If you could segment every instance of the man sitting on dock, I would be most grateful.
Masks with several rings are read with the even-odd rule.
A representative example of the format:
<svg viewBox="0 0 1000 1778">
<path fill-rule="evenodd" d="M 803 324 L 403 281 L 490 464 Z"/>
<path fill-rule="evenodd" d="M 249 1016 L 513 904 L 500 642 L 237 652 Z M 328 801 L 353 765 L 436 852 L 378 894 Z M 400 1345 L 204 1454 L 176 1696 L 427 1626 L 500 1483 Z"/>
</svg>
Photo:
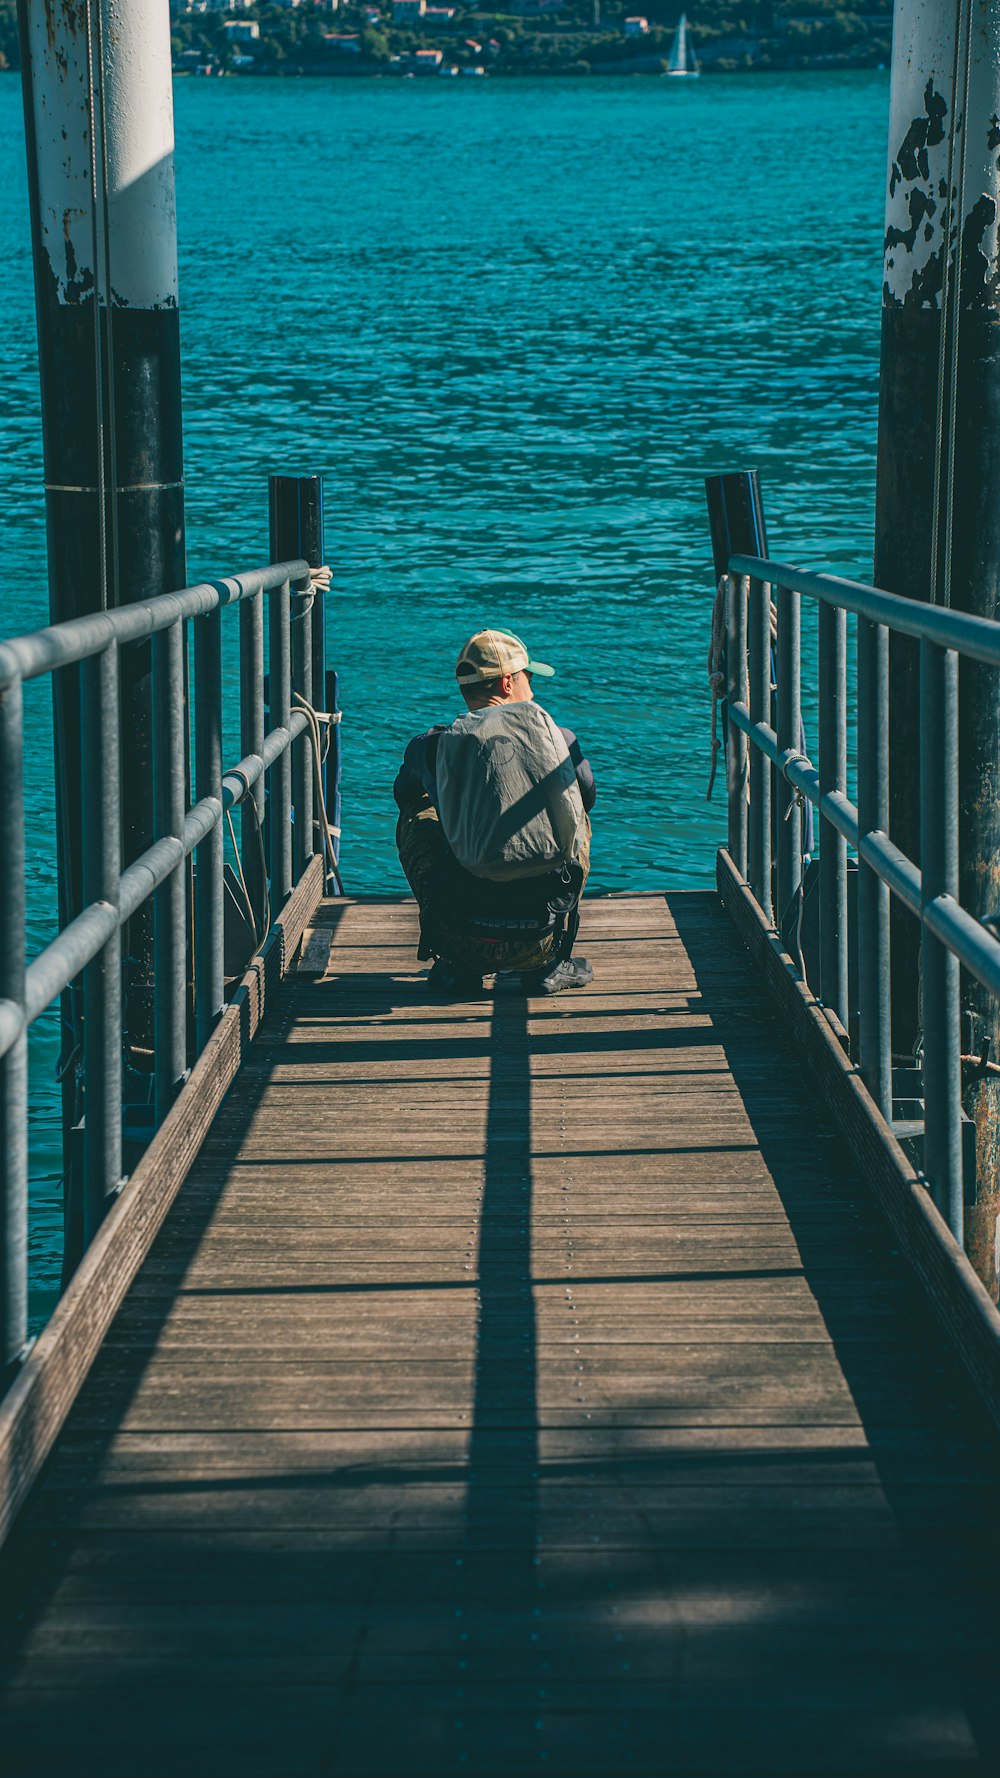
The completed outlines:
<svg viewBox="0 0 1000 1778">
<path fill-rule="evenodd" d="M 455 674 L 468 711 L 451 725 L 437 725 L 409 742 L 393 790 L 400 813 L 396 835 L 401 864 L 421 911 L 420 960 L 435 959 L 428 980 L 434 990 L 456 996 L 481 992 L 484 975 L 520 970 L 526 991 L 550 994 L 589 983 L 594 975 L 587 960 L 571 955 L 579 924 L 579 902 L 589 869 L 590 817 L 596 794 L 593 774 L 573 732 L 559 727 L 533 699 L 532 676 L 553 677 L 553 667 L 531 660 L 524 644 L 509 631 L 489 629 L 472 636 L 460 653 Z"/>
</svg>

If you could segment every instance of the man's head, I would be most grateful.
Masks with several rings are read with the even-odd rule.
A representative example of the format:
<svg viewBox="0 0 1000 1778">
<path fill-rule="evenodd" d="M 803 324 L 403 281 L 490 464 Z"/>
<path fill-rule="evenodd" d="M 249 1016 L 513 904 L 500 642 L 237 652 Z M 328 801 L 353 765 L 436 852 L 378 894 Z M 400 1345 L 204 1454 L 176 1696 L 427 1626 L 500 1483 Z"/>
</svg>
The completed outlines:
<svg viewBox="0 0 1000 1778">
<path fill-rule="evenodd" d="M 498 703 L 532 701 L 532 675 L 552 677 L 555 669 L 544 663 L 533 661 L 520 638 L 504 630 L 488 629 L 473 635 L 462 650 L 456 668 L 456 679 L 470 709 Z"/>
</svg>

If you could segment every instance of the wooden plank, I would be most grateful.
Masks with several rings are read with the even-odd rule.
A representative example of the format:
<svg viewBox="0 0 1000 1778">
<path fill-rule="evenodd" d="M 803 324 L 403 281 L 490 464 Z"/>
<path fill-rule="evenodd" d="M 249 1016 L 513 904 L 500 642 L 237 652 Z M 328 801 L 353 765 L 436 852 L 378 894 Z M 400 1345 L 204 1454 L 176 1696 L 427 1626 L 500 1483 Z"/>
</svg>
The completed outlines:
<svg viewBox="0 0 1000 1778">
<path fill-rule="evenodd" d="M 310 966 L 288 984 L 283 1021 L 262 1031 L 112 1327 L 9 1548 L 0 1596 L 0 1711 L 5 1759 L 32 1776 L 75 1768 L 170 1774 L 412 1778 L 416 1772 L 705 1774 L 991 1772 L 998 1746 L 989 1705 L 997 1648 L 994 1570 L 986 1557 L 999 1454 L 935 1346 L 908 1277 L 842 1146 L 804 1091 L 715 899 L 645 895 L 588 902 L 582 943 L 600 973 L 587 993 L 527 1001 L 511 983 L 457 1007 L 428 1000 L 411 904 L 347 900 L 315 910 Z"/>
</svg>

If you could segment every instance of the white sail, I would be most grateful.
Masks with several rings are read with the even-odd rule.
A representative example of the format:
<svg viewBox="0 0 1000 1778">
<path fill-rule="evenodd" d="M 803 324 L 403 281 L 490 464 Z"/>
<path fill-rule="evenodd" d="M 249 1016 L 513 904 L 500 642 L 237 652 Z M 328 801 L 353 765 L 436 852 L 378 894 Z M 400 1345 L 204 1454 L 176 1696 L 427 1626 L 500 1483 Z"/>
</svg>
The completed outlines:
<svg viewBox="0 0 1000 1778">
<path fill-rule="evenodd" d="M 675 33 L 668 60 L 668 75 L 673 76 L 696 76 L 699 72 L 697 63 L 689 48 L 688 37 L 688 27 L 686 13 L 682 13 Z"/>
</svg>

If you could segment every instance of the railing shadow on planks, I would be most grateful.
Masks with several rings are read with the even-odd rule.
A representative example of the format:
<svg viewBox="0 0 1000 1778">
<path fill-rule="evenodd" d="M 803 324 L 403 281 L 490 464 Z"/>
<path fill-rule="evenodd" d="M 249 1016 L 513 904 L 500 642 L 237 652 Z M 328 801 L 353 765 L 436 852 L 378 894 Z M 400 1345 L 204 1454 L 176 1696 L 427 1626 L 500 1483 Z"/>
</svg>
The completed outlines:
<svg viewBox="0 0 1000 1778">
<path fill-rule="evenodd" d="M 959 657 L 1000 669 L 1000 623 L 770 560 L 734 554 L 729 560 L 726 590 L 726 742 L 728 845 L 719 856 L 718 881 L 724 900 L 763 966 L 782 1009 L 806 1039 L 824 1088 L 949 1333 L 1000 1423 L 1000 1316 L 964 1252 L 961 968 L 1000 1001 L 1000 935 L 959 903 Z M 922 1032 L 923 1147 L 919 1165 L 900 1147 L 893 1103 L 890 916 L 891 896 L 919 923 Z M 917 640 L 920 654 L 920 861 L 909 858 L 889 837 L 889 632 Z M 792 960 L 786 911 L 801 906 L 804 798 L 819 814 L 817 996 L 812 996 L 801 955 Z M 801 600 L 817 606 L 818 767 L 802 752 Z M 847 614 L 856 617 L 856 712 L 848 708 Z M 857 805 L 847 795 L 848 728 L 856 721 Z M 848 848 L 857 855 L 856 931 L 849 925 Z M 855 1006 L 849 1005 L 849 949 L 857 956 Z M 772 597 L 776 608 L 776 643 L 772 639 Z"/>
<path fill-rule="evenodd" d="M 310 605 L 317 595 L 307 562 L 296 559 L 62 623 L 0 644 L 0 1321 L 4 1380 L 15 1390 L 28 1348 L 28 1028 L 73 984 L 82 982 L 83 1028 L 80 1059 L 85 1110 L 80 1175 L 84 1247 L 91 1248 L 123 1183 L 122 935 L 128 921 L 152 896 L 154 908 L 152 1130 L 162 1133 L 182 1086 L 218 1031 L 227 1004 L 224 971 L 224 825 L 231 810 L 239 810 L 248 872 L 255 868 L 259 893 L 271 912 L 269 934 L 259 933 L 257 953 L 264 963 L 288 939 L 281 920 L 297 887 L 309 890 L 295 917 L 299 930 L 323 891 L 326 873 L 314 849 L 314 740 L 306 705 L 323 710 L 322 661 L 313 659 Z M 30 962 L 26 962 L 26 872 L 22 686 L 25 680 L 79 670 L 82 738 L 83 907 Z M 146 645 L 152 655 L 152 844 L 121 868 L 120 653 Z M 223 688 L 221 618 L 229 606 L 239 607 L 239 683 Z M 237 706 L 242 757 L 226 770 L 223 761 L 224 717 L 235 729 Z M 194 795 L 189 784 L 187 665 L 190 628 L 194 742 Z M 266 783 L 268 858 L 263 855 Z M 224 1069 L 210 1097 L 224 1091 Z M 193 891 L 186 865 L 194 855 Z"/>
</svg>

